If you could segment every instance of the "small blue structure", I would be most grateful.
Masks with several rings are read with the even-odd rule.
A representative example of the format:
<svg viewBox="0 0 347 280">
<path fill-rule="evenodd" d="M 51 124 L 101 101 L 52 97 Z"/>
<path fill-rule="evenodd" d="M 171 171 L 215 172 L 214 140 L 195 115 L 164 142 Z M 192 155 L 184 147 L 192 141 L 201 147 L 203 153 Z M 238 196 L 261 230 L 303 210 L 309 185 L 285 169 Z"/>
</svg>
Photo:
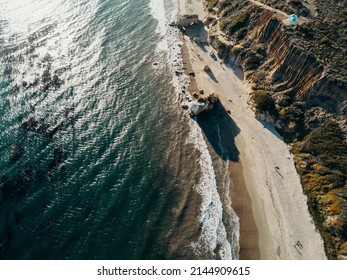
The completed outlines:
<svg viewBox="0 0 347 280">
<path fill-rule="evenodd" d="M 292 14 L 292 16 L 291 14 L 289 19 L 291 23 L 295 23 L 298 17 L 296 14 Z"/>
</svg>

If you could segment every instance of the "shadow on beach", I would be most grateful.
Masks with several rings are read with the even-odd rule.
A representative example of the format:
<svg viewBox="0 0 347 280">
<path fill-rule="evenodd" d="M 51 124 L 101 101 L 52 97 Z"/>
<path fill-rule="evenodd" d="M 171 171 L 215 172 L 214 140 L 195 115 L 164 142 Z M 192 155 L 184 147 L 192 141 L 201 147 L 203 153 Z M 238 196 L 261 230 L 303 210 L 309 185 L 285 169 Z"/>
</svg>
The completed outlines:
<svg viewBox="0 0 347 280">
<path fill-rule="evenodd" d="M 199 23 L 201 24 L 195 24 L 185 28 L 184 34 L 191 38 L 191 39 L 195 39 L 200 43 L 207 43 L 208 39 L 208 32 L 207 32 L 203 23 Z M 203 44 L 200 45 L 203 46 Z"/>
<path fill-rule="evenodd" d="M 230 59 L 228 59 L 226 63 L 226 66 L 231 69 L 238 78 L 242 81 L 244 80 L 244 72 L 242 67 L 240 66 L 239 66 Z"/>
<path fill-rule="evenodd" d="M 279 139 L 282 141 L 284 141 L 283 137 L 282 137 L 272 124 L 266 121 L 262 120 L 258 120 L 263 126 L 263 128 L 268 130 L 273 134 Z"/>
<path fill-rule="evenodd" d="M 234 121 L 225 109 L 219 100 L 214 104 L 214 108 L 210 111 L 204 111 L 197 117 L 197 121 L 199 125 L 203 131 L 206 137 L 210 144 L 217 154 L 223 161 L 230 160 L 234 162 L 239 162 L 239 151 L 236 146 L 234 138 L 239 134 L 240 130 Z"/>
<path fill-rule="evenodd" d="M 209 79 L 212 79 L 215 83 L 219 83 L 213 72 L 210 70 L 204 72 L 211 78 Z"/>
<path fill-rule="evenodd" d="M 228 170 L 232 183 L 230 189 L 230 196 L 232 200 L 232 206 L 239 218 L 240 224 L 240 234 L 239 247 L 240 245 L 239 258 L 242 260 L 260 260 L 259 236 L 258 229 L 256 225 L 252 209 L 252 202 L 244 178 L 243 167 L 239 157 L 240 152 L 236 146 L 235 137 L 240 133 L 240 129 L 223 106 L 218 100 L 211 111 L 204 111 L 197 117 L 197 121 L 208 141 L 210 145 L 218 156 L 224 161 L 230 160 Z"/>
</svg>

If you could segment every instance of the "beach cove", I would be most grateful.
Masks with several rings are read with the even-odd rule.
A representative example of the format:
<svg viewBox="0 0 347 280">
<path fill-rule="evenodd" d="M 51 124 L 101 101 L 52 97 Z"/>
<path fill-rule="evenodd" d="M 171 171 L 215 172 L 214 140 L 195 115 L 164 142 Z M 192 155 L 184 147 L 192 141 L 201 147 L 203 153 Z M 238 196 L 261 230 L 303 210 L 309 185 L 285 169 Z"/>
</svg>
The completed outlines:
<svg viewBox="0 0 347 280">
<path fill-rule="evenodd" d="M 229 119 L 222 121 L 222 133 L 226 147 L 234 142 L 234 152 L 236 150 L 236 160 L 230 161 L 231 193 L 232 206 L 240 218 L 240 259 L 326 259 L 322 239 L 318 232 L 308 211 L 306 197 L 303 193 L 299 177 L 296 171 L 290 148 L 270 124 L 256 120 L 253 111 L 248 102 L 249 86 L 240 79 L 239 72 L 220 61 L 213 59 L 209 54 L 214 51 L 209 44 L 197 43 L 190 37 L 185 35 L 183 39 L 184 45 L 182 49 L 184 63 L 190 71 L 194 71 L 193 86 L 189 89 L 193 91 L 201 89 L 206 93 L 214 93 L 218 96 L 221 103 L 220 109 L 229 114 Z M 202 0 L 187 1 L 180 0 L 180 14 L 197 14 L 202 21 L 205 17 Z M 211 70 L 212 76 L 203 70 L 206 64 Z M 205 30 L 201 30 L 200 36 L 206 37 Z M 230 135 L 230 126 L 234 130 Z M 303 246 L 298 246 L 298 242 Z"/>
</svg>

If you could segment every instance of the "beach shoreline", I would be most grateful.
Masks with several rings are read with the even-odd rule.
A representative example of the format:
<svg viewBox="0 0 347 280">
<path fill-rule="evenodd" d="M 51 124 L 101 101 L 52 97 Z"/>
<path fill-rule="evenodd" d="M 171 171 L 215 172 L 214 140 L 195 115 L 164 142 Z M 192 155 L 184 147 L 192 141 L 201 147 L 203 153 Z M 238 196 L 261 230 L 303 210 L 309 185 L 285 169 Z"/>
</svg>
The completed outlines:
<svg viewBox="0 0 347 280">
<path fill-rule="evenodd" d="M 210 54 L 215 50 L 208 44 L 200 45 L 187 36 L 183 35 L 182 59 L 185 66 L 190 65 L 186 71 L 194 71 L 193 85 L 188 89 L 192 91 L 202 89 L 206 94 L 214 92 L 218 96 L 222 106 L 230 116 L 230 121 L 235 122 L 239 130 L 233 140 L 239 153 L 238 160 L 234 162 L 230 161 L 229 167 L 232 184 L 231 193 L 232 206 L 240 218 L 240 259 L 326 259 L 322 238 L 316 229 L 308 210 L 306 197 L 303 193 L 299 177 L 296 171 L 290 148 L 277 133 L 270 124 L 262 123 L 255 119 L 254 113 L 247 102 L 249 90 L 248 86 L 238 77 L 233 69 L 225 65 L 222 61 L 213 59 Z M 199 0 L 186 1 L 179 0 L 180 14 L 197 14 L 202 20 L 205 15 L 203 11 L 203 1 Z M 203 69 L 206 64 L 211 70 L 210 76 Z M 302 248 L 295 245 L 298 241 L 303 244 Z"/>
</svg>

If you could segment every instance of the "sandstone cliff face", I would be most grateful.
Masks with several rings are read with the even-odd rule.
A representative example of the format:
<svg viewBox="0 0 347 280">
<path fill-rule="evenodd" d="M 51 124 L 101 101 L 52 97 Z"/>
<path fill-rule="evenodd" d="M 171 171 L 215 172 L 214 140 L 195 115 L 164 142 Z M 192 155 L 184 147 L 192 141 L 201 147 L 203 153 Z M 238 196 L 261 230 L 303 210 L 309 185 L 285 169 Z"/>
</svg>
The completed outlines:
<svg viewBox="0 0 347 280">
<path fill-rule="evenodd" d="M 265 87 L 270 86 L 271 91 L 275 92 L 275 99 L 284 95 L 289 99 L 291 103 L 298 101 L 306 103 L 307 107 L 314 107 L 318 105 L 337 116 L 341 115 L 347 117 L 344 102 L 347 98 L 347 83 L 345 82 L 336 80 L 332 75 L 328 75 L 324 65 L 316 56 L 293 40 L 292 28 L 283 23 L 284 15 L 279 16 L 276 11 L 267 9 L 250 1 L 219 1 L 221 3 L 214 8 L 213 12 L 218 15 L 221 24 L 229 19 L 234 20 L 233 14 L 247 13 L 248 20 L 242 28 L 233 34 L 228 34 L 228 30 L 223 30 L 226 36 L 216 36 L 212 33 L 212 45 L 218 49 L 218 53 L 227 58 L 231 57 L 241 65 L 245 70 L 249 72 L 246 76 L 251 81 L 263 83 Z M 260 64 L 249 71 L 245 65 L 252 52 L 259 52 L 259 48 L 263 48 L 264 55 Z M 229 50 L 232 50 L 235 45 L 240 46 L 241 52 L 229 54 Z M 254 76 L 260 76 L 260 79 L 254 78 Z M 247 35 L 242 38 L 241 33 Z M 301 31 L 294 31 L 298 33 L 304 33 Z M 228 2 L 232 4 L 227 5 Z"/>
<path fill-rule="evenodd" d="M 344 102 L 347 98 L 346 85 L 341 84 L 326 76 L 324 71 L 324 67 L 317 61 L 314 55 L 304 50 L 292 43 L 286 34 L 283 24 L 276 19 L 272 17 L 271 13 L 267 13 L 260 18 L 258 27 L 254 36 L 254 41 L 265 45 L 269 58 L 271 66 L 269 72 L 273 82 L 273 91 L 285 93 L 293 97 L 295 101 L 305 101 L 309 107 L 319 105 L 337 115 L 346 113 L 341 111 Z"/>
</svg>

